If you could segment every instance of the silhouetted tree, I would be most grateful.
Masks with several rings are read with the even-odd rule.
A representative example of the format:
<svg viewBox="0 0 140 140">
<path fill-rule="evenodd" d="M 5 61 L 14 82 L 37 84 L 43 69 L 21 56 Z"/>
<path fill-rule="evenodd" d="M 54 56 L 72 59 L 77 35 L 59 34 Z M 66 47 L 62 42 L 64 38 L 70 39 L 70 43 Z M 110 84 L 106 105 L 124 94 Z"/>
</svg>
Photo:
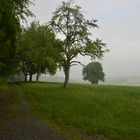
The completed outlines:
<svg viewBox="0 0 140 140">
<path fill-rule="evenodd" d="M 81 55 L 86 56 L 86 55 L 91 57 L 92 58 L 101 58 L 106 50 L 104 50 L 104 47 L 107 45 L 104 43 L 102 43 L 102 41 L 98 39 L 94 41 L 90 40 L 91 30 L 88 30 L 92 28 L 98 27 L 96 23 L 98 21 L 96 20 L 86 20 L 84 17 L 84 16 L 81 11 L 81 6 L 73 5 L 74 4 L 70 1 L 66 2 L 62 2 L 62 5 L 59 6 L 54 13 L 50 23 L 51 23 L 52 27 L 56 33 L 62 37 L 64 43 L 62 49 L 63 58 L 61 63 L 64 71 L 65 77 L 64 88 L 67 88 L 69 80 L 70 67 L 77 64 L 77 63 L 82 64 L 78 61 L 72 60 L 75 58 L 80 54 Z"/>
<path fill-rule="evenodd" d="M 105 74 L 104 74 L 102 66 L 99 62 L 94 62 L 90 63 L 86 66 L 84 67 L 83 72 L 83 79 L 86 80 L 87 80 L 93 84 L 98 84 L 98 81 L 104 81 Z"/>
</svg>

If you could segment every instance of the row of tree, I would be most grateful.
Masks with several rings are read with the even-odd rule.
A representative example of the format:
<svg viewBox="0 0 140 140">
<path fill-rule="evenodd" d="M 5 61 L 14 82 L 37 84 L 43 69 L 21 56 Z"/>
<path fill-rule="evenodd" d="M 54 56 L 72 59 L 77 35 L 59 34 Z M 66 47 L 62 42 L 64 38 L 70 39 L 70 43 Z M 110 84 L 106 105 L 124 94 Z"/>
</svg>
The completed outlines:
<svg viewBox="0 0 140 140">
<path fill-rule="evenodd" d="M 64 88 L 67 88 L 69 80 L 70 68 L 77 64 L 82 64 L 74 59 L 79 55 L 86 56 L 86 55 L 91 57 L 91 59 L 101 58 L 106 51 L 106 44 L 102 42 L 103 41 L 98 39 L 96 40 L 92 40 L 91 29 L 98 27 L 96 23 L 98 20 L 86 20 L 82 14 L 81 7 L 74 5 L 72 1 L 64 2 L 59 6 L 53 14 L 51 21 L 45 25 L 40 25 L 39 22 L 32 22 L 30 26 L 26 28 L 20 28 L 20 19 L 24 19 L 25 15 L 29 16 L 33 14 L 27 9 L 31 1 L 28 0 L 24 0 L 16 2 L 12 0 L 5 0 L 10 3 L 17 6 L 11 8 L 16 9 L 8 12 L 8 16 L 15 17 L 12 19 L 7 19 L 9 22 L 9 24 L 15 24 L 12 26 L 6 25 L 3 22 L 6 20 L 1 17 L 4 14 L 0 11 L 0 43 L 4 43 L 2 45 L 0 44 L 1 49 L 4 53 L 0 53 L 0 75 L 6 75 L 11 74 L 14 68 L 21 70 L 25 77 L 26 81 L 28 75 L 31 82 L 33 74 L 37 74 L 36 80 L 39 80 L 39 76 L 43 73 L 55 74 L 57 68 L 63 68 L 64 73 L 65 75 Z M 10 31 L 9 27 L 13 27 Z M 12 22 L 14 18 L 15 22 Z M 0 2 L 0 7 L 2 6 Z M 8 3 L 4 3 L 8 5 Z M 4 27 L 1 26 L 3 24 Z"/>
<path fill-rule="evenodd" d="M 40 25 L 39 22 L 32 22 L 29 28 L 23 29 L 18 38 L 17 47 L 17 58 L 19 62 L 19 67 L 20 69 L 23 73 L 25 77 L 25 81 L 27 81 L 27 76 L 29 76 L 29 81 L 32 81 L 32 77 L 35 73 L 36 75 L 36 81 L 40 80 L 39 79 L 39 76 L 43 73 L 55 74 L 60 61 L 61 56 L 60 49 L 62 43 L 60 40 L 56 39 L 54 32 L 50 29 L 49 29 L 47 25 Z"/>
</svg>

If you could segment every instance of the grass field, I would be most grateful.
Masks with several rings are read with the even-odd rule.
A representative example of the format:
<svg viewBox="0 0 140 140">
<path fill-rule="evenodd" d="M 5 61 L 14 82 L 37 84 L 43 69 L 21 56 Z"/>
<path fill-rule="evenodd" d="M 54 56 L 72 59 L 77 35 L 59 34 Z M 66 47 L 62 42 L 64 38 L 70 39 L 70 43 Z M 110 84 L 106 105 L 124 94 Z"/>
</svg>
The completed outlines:
<svg viewBox="0 0 140 140">
<path fill-rule="evenodd" d="M 66 135 L 71 139 L 92 139 L 98 136 L 105 139 L 106 138 L 112 140 L 140 140 L 140 87 L 113 86 L 101 86 L 73 84 L 69 86 L 69 88 L 65 90 L 62 88 L 62 84 L 52 83 L 33 83 L 29 84 L 21 84 L 22 88 L 26 94 L 28 99 L 32 104 L 34 108 L 40 116 L 42 120 L 51 125 L 60 132 L 64 133 Z"/>
</svg>

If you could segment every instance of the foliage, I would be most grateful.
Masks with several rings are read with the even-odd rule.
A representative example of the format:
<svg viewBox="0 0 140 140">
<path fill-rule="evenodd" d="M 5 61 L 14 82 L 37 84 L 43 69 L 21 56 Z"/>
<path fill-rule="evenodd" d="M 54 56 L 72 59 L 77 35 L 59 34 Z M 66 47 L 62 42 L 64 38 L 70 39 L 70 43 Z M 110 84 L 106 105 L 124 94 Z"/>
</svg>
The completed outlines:
<svg viewBox="0 0 140 140">
<path fill-rule="evenodd" d="M 31 78 L 33 74 L 37 73 L 38 75 L 38 76 L 42 73 L 43 73 L 55 74 L 57 67 L 57 63 L 59 59 L 59 47 L 57 46 L 61 45 L 61 43 L 60 41 L 55 39 L 55 34 L 49 29 L 47 25 L 40 25 L 39 22 L 32 22 L 30 26 L 24 30 L 19 38 L 17 51 L 18 57 L 20 61 L 20 67 L 23 72 L 25 76 L 30 75 Z"/>
<path fill-rule="evenodd" d="M 97 62 L 92 62 L 90 63 L 86 66 L 83 68 L 83 79 L 86 80 L 87 80 L 93 84 L 98 84 L 98 81 L 104 81 L 104 77 L 105 75 L 103 71 L 103 69 L 101 63 Z"/>
<path fill-rule="evenodd" d="M 104 43 L 102 43 L 102 41 L 98 39 L 95 41 L 94 41 L 90 39 L 91 35 L 90 29 L 97 27 L 98 27 L 96 23 L 98 21 L 96 20 L 87 20 L 85 19 L 83 13 L 82 15 L 81 7 L 76 5 L 73 5 L 72 1 L 67 1 L 69 2 L 63 2 L 61 6 L 58 7 L 54 13 L 50 23 L 51 23 L 52 27 L 56 33 L 62 37 L 64 42 L 62 50 L 63 58 L 62 63 L 63 71 L 64 69 L 65 79 L 64 88 L 66 88 L 69 80 L 69 75 L 70 67 L 78 63 L 82 64 L 78 61 L 74 61 L 73 59 L 77 57 L 79 54 L 84 56 L 86 55 L 91 57 L 92 58 L 101 58 L 106 50 L 103 48 L 107 45 Z"/>
<path fill-rule="evenodd" d="M 34 15 L 29 10 L 28 8 L 29 6 L 32 2 L 29 0 L 0 0 L 0 51 L 0 75 L 2 76 L 6 76 L 10 74 L 11 74 L 11 72 L 15 67 L 15 57 L 17 33 L 20 32 L 20 24 L 21 20 L 25 20 L 26 17 Z"/>
</svg>

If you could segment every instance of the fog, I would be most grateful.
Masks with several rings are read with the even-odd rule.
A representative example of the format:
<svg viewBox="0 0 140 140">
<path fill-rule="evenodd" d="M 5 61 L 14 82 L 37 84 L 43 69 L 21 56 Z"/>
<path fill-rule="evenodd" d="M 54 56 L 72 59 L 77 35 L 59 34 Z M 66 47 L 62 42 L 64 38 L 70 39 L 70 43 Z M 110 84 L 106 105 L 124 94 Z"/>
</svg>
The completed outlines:
<svg viewBox="0 0 140 140">
<path fill-rule="evenodd" d="M 111 77 L 115 77 L 120 76 L 118 77 L 135 76 L 140 76 L 140 54 L 139 56 L 140 50 L 140 27 L 139 29 L 140 21 L 140 17 L 139 19 L 140 13 L 140 1 L 138 0 L 85 0 L 75 0 L 75 3 L 80 5 L 82 8 L 84 14 L 87 19 L 97 19 L 98 21 L 99 29 L 94 29 L 93 32 L 93 38 L 97 38 L 97 37 L 103 40 L 103 42 L 106 42 L 110 51 L 110 52 L 106 54 L 102 60 L 100 60 L 103 66 L 105 74 L 106 74 L 106 78 Z M 41 23 L 45 23 L 47 22 L 51 19 L 52 13 L 62 1 L 63 0 L 36 0 L 35 2 L 35 6 L 32 6 L 31 9 L 36 16 L 36 19 L 40 21 Z M 78 65 L 71 68 L 71 73 L 70 75 L 72 79 L 82 79 L 82 66 Z M 76 59 L 79 59 L 82 63 L 86 65 L 87 64 L 91 61 L 88 57 L 82 57 L 80 56 Z M 63 72 L 58 72 L 57 75 L 59 76 L 63 76 Z M 27 20 L 30 22 L 34 20 L 34 18 L 31 18 Z"/>
</svg>

